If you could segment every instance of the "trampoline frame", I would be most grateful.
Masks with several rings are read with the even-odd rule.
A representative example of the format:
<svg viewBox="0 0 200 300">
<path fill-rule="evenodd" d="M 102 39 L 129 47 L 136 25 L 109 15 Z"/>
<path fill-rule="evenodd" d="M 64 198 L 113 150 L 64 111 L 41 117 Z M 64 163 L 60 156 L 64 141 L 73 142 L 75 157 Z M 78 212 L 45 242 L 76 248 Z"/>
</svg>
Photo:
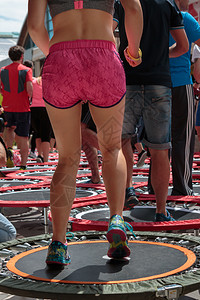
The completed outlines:
<svg viewBox="0 0 200 300">
<path fill-rule="evenodd" d="M 178 295 L 173 299 L 178 299 L 179 296 L 187 294 L 200 288 L 200 270 L 196 267 L 194 270 L 175 275 L 162 278 L 149 280 L 143 282 L 139 282 L 101 285 L 95 284 L 92 285 L 88 284 L 72 284 L 41 282 L 25 278 L 18 277 L 0 273 L 0 291 L 11 294 L 20 296 L 42 298 L 63 299 L 64 295 L 69 296 L 72 300 L 79 299 L 84 295 L 84 299 L 97 299 L 96 296 L 98 296 L 102 299 L 113 299 L 113 293 L 116 299 L 121 299 L 132 300 L 134 295 L 134 300 L 148 300 L 156 299 L 163 293 L 167 294 L 171 290 Z M 178 242 L 181 241 L 186 241 L 190 244 L 194 244 L 194 249 L 200 248 L 200 238 L 194 236 L 183 234 L 164 233 L 140 232 L 136 233 L 145 241 L 149 239 L 162 238 L 172 239 Z M 13 241 L 0 244 L 0 251 L 6 248 L 10 249 L 20 244 L 24 245 L 28 243 L 38 243 L 51 238 L 53 235 L 39 235 L 41 236 L 32 237 Z M 87 239 L 97 239 L 97 237 L 101 239 L 105 233 L 90 232 L 76 232 L 74 237 L 81 239 L 83 236 Z M 27 251 L 25 246 L 23 251 Z M 191 245 L 187 247 L 191 249 Z"/>
</svg>

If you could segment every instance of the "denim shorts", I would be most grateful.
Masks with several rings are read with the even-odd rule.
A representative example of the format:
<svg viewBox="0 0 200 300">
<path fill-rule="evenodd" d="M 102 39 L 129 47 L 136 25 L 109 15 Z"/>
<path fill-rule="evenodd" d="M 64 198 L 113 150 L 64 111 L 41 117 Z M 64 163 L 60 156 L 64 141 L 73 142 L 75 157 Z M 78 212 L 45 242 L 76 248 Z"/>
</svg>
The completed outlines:
<svg viewBox="0 0 200 300">
<path fill-rule="evenodd" d="M 146 146 L 153 149 L 162 150 L 171 148 L 171 89 L 167 87 L 159 85 L 134 85 L 130 86 L 127 86 L 127 91 L 125 109 L 122 138 L 128 138 L 135 134 L 136 126 L 142 116 L 143 119 L 145 132 L 142 141 Z"/>
</svg>

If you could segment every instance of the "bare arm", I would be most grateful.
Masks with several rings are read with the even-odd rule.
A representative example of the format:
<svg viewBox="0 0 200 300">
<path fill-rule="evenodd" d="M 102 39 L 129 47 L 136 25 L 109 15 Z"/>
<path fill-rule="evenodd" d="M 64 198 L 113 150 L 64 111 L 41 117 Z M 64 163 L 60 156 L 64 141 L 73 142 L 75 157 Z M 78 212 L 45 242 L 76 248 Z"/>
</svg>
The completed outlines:
<svg viewBox="0 0 200 300">
<path fill-rule="evenodd" d="M 170 58 L 174 58 L 182 55 L 188 51 L 189 49 L 189 45 L 188 41 L 187 36 L 184 29 L 174 29 L 176 30 L 171 30 L 170 32 L 172 36 L 176 43 L 169 47 L 169 56 Z"/>
<path fill-rule="evenodd" d="M 198 82 L 200 85 L 200 58 L 197 58 L 194 63 L 193 68 L 193 75 L 197 83 Z"/>
<path fill-rule="evenodd" d="M 140 42 L 143 30 L 143 14 L 141 6 L 139 0 L 121 0 L 125 13 L 125 25 L 126 33 L 128 41 L 128 48 L 130 53 L 132 57 L 138 58 L 139 56 L 139 50 Z"/>
<path fill-rule="evenodd" d="M 29 97 L 30 99 L 32 96 L 33 90 L 33 86 L 31 81 L 27 81 L 29 82 L 26 82 L 26 90 Z"/>
<path fill-rule="evenodd" d="M 48 55 L 49 51 L 49 38 L 48 33 L 45 27 L 45 15 L 47 4 L 47 0 L 29 0 L 28 7 L 28 30 L 31 37 L 34 42 L 41 50 L 45 55 L 45 56 Z"/>
</svg>

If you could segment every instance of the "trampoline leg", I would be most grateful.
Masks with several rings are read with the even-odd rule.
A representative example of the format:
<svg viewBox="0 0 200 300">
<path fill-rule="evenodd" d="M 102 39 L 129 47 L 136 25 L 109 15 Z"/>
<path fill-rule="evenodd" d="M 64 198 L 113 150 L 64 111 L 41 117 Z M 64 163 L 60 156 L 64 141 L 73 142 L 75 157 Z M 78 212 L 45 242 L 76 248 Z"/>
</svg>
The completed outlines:
<svg viewBox="0 0 200 300">
<path fill-rule="evenodd" d="M 169 299 L 178 300 L 181 294 L 182 294 L 183 288 L 181 285 L 177 284 L 170 284 L 172 285 L 164 286 L 162 287 L 157 289 L 156 296 L 156 297 L 160 299 L 160 298 L 164 297 L 166 299 L 171 300 Z"/>
<path fill-rule="evenodd" d="M 44 207 L 44 219 L 45 233 L 46 235 L 48 232 L 48 216 L 47 209 L 48 208 Z"/>
<path fill-rule="evenodd" d="M 199 236 L 199 229 L 195 229 L 194 231 L 194 235 L 197 236 Z"/>
</svg>

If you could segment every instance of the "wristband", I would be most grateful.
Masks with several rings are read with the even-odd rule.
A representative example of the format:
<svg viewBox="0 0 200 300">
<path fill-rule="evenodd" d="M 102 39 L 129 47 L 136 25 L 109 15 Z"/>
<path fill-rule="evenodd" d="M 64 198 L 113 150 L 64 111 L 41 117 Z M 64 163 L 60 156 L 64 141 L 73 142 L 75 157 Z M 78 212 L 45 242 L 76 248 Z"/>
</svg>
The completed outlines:
<svg viewBox="0 0 200 300">
<path fill-rule="evenodd" d="M 134 58 L 130 53 L 128 49 L 128 47 L 124 50 L 124 54 L 126 58 L 127 59 L 133 61 L 137 61 L 141 60 L 142 56 L 142 52 L 140 48 L 139 47 L 138 53 L 139 57 L 138 58 Z"/>
</svg>

